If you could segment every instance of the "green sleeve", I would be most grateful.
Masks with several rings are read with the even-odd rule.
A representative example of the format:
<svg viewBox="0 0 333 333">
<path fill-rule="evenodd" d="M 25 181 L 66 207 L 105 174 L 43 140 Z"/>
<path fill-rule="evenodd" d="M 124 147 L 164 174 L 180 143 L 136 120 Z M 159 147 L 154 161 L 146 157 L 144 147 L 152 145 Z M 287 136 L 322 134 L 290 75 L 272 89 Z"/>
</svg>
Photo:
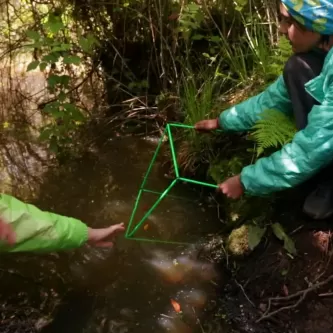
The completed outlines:
<svg viewBox="0 0 333 333">
<path fill-rule="evenodd" d="M 220 126 L 223 130 L 230 131 L 245 131 L 250 130 L 253 126 L 260 118 L 260 114 L 264 111 L 270 109 L 278 110 L 289 115 L 292 111 L 292 105 L 282 76 L 281 76 L 262 93 L 226 110 L 219 115 L 219 122 Z"/>
<path fill-rule="evenodd" d="M 0 252 L 24 252 L 29 251 L 48 252 L 76 248 L 81 246 L 87 241 L 88 235 L 88 227 L 80 221 L 73 218 L 66 217 L 43 211 L 32 205 L 23 203 L 15 198 L 4 194 L 0 194 L 0 217 L 7 223 L 11 224 L 16 234 L 16 244 L 10 247 L 3 242 L 0 242 Z"/>
<path fill-rule="evenodd" d="M 267 195 L 275 191 L 281 190 L 293 187 L 305 181 L 310 178 L 323 167 L 329 164 L 333 159 L 333 85 L 326 94 L 325 99 L 321 105 L 314 106 L 308 116 L 308 124 L 305 129 L 296 133 L 292 142 L 286 145 L 280 150 L 268 157 L 259 159 L 255 164 L 246 167 L 242 170 L 241 179 L 247 193 L 254 195 Z"/>
</svg>

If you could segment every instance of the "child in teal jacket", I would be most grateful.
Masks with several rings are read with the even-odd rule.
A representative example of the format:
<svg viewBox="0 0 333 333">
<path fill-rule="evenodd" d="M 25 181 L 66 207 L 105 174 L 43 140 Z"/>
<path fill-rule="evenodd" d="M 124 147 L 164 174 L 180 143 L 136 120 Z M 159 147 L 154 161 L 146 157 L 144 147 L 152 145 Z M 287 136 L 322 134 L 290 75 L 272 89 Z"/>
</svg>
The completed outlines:
<svg viewBox="0 0 333 333">
<path fill-rule="evenodd" d="M 111 237 L 124 230 L 124 224 L 119 224 L 113 225 L 107 228 L 95 229 L 87 227 L 84 223 L 76 219 L 42 211 L 32 205 L 26 204 L 9 195 L 0 194 L 0 252 L 48 252 L 72 249 L 80 247 L 86 243 L 96 246 L 103 247 L 112 247 Z"/>
<path fill-rule="evenodd" d="M 196 124 L 196 130 L 201 131 L 208 131 L 220 128 L 226 131 L 243 131 L 250 130 L 265 109 L 275 109 L 287 114 L 293 114 L 299 131 L 290 143 L 268 157 L 262 158 L 252 165 L 244 167 L 240 175 L 229 178 L 219 185 L 220 190 L 228 197 L 238 199 L 244 192 L 253 195 L 267 195 L 273 192 L 291 188 L 317 176 L 317 187 L 308 195 L 303 207 L 304 211 L 315 219 L 326 218 L 333 214 L 333 48 L 333 2 L 328 0 L 282 0 L 280 7 L 281 19 L 280 30 L 290 41 L 294 54 L 288 61 L 281 76 L 266 91 L 250 99 L 223 112 L 217 119 L 203 120 Z"/>
</svg>

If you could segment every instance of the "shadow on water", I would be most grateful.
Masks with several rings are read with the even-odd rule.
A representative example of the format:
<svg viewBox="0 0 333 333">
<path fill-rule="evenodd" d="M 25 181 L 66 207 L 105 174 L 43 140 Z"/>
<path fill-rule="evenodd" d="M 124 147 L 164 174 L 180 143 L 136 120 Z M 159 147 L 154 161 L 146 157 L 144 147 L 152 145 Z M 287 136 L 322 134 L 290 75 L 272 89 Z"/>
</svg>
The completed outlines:
<svg viewBox="0 0 333 333">
<path fill-rule="evenodd" d="M 98 249 L 87 246 L 77 250 L 45 257 L 21 256 L 13 265 L 26 276 L 58 291 L 62 296 L 53 321 L 43 329 L 43 333 L 82 333 L 107 332 L 116 333 L 171 332 L 183 333 L 200 331 L 197 320 L 206 306 L 214 297 L 214 290 L 210 281 L 216 277 L 213 267 L 206 263 L 197 261 L 195 246 L 146 243 L 129 240 L 119 237 L 113 249 Z M 120 222 L 128 222 L 139 187 L 156 146 L 155 142 L 131 137 L 114 139 L 100 149 L 86 154 L 83 158 L 70 162 L 55 172 L 50 172 L 41 190 L 39 199 L 35 202 L 40 208 L 83 220 L 90 226 L 101 227 Z M 148 227 L 163 238 L 173 240 L 179 239 L 197 241 L 204 235 L 217 231 L 220 227 L 214 212 L 202 208 L 197 192 L 182 184 L 175 192 L 189 200 L 166 199 L 147 221 Z M 163 189 L 170 183 L 170 179 L 166 178 L 160 168 L 155 168 L 149 183 L 157 190 Z M 177 304 L 180 304 L 182 314 L 176 314 Z M 171 305 L 173 299 L 177 303 L 175 307 Z"/>
</svg>

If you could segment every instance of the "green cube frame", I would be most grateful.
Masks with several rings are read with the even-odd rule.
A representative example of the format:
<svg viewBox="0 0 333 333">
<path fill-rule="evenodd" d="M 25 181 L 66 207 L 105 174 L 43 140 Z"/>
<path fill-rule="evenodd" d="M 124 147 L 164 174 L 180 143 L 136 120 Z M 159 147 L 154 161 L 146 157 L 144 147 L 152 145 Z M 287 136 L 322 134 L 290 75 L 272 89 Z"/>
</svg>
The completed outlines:
<svg viewBox="0 0 333 333">
<path fill-rule="evenodd" d="M 161 201 L 165 198 L 177 182 L 181 181 L 203 186 L 214 188 L 216 189 L 218 185 L 185 178 L 180 176 L 179 169 L 177 161 L 175 148 L 173 140 L 172 129 L 173 128 L 194 129 L 194 126 L 187 125 L 178 123 L 168 123 L 160 140 L 159 141 L 149 166 L 143 180 L 138 193 L 130 218 L 127 229 L 125 235 L 126 239 L 159 243 L 178 244 L 189 244 L 184 242 L 166 241 L 157 239 L 143 238 L 135 237 L 135 234 L 140 228 L 148 217 L 155 209 Z M 163 192 L 158 192 L 150 190 L 145 188 L 148 178 L 164 140 L 165 136 L 167 136 L 169 140 L 170 147 L 175 175 L 175 179 L 171 183 Z M 132 227 L 134 220 L 139 204 L 141 197 L 143 193 L 150 193 L 159 195 L 158 199 L 155 202 L 147 211 L 142 218 L 137 224 Z"/>
</svg>

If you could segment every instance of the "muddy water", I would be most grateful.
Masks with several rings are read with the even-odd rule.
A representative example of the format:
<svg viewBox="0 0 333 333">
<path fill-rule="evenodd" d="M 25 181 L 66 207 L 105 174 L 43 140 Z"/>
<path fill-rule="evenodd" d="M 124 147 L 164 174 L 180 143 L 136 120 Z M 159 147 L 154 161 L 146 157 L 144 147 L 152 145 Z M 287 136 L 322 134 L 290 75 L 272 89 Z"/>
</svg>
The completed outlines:
<svg viewBox="0 0 333 333">
<path fill-rule="evenodd" d="M 129 240 L 120 235 L 113 249 L 96 249 L 88 246 L 71 252 L 50 257 L 16 256 L 14 261 L 7 257 L 3 260 L 2 268 L 8 266 L 42 285 L 61 291 L 61 304 L 55 308 L 53 322 L 43 329 L 43 333 L 83 333 L 108 332 L 112 333 L 183 332 L 201 332 L 200 320 L 205 310 L 215 298 L 214 287 L 211 281 L 217 278 L 211 263 L 197 261 L 196 245 L 157 244 L 148 242 Z M 68 162 L 56 172 L 52 171 L 46 174 L 39 198 L 35 203 L 41 208 L 81 219 L 91 226 L 101 227 L 120 222 L 128 223 L 138 189 L 156 146 L 156 141 L 128 137 L 112 139 L 101 148 L 91 150 L 83 159 Z M 200 190 L 191 189 L 185 184 L 181 184 L 171 193 L 186 199 L 167 198 L 149 218 L 140 232 L 138 236 L 150 238 L 155 237 L 167 241 L 181 241 L 196 244 L 202 236 L 216 231 L 220 228 L 215 209 L 211 211 L 201 203 Z M 151 190 L 162 191 L 171 182 L 158 162 L 147 185 Z M 148 195 L 141 203 L 138 212 L 143 215 L 156 198 Z M 15 291 L 18 281 L 10 278 L 2 283 L 2 290 Z M 28 290 L 39 289 L 33 283 L 28 282 Z M 179 305 L 182 313 L 177 313 Z"/>
</svg>

